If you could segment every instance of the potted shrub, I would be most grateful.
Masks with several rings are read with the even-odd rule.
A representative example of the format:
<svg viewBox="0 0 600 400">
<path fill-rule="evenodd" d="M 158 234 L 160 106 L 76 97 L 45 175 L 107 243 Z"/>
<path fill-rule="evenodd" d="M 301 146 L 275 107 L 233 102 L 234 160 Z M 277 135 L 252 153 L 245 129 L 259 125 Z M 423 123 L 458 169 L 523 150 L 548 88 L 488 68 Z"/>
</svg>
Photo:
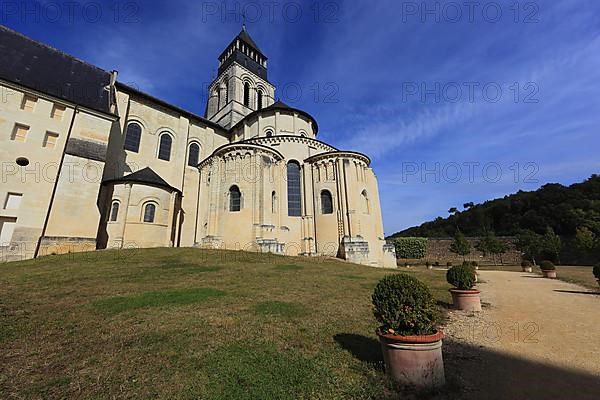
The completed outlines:
<svg viewBox="0 0 600 400">
<path fill-rule="evenodd" d="M 540 264 L 540 268 L 544 277 L 546 278 L 555 279 L 557 278 L 556 268 L 554 264 L 552 262 L 548 261 L 542 261 Z"/>
<path fill-rule="evenodd" d="M 479 282 L 478 281 L 478 273 L 472 262 L 464 261 L 462 265 L 464 267 L 471 270 L 474 276 L 475 283 Z"/>
<path fill-rule="evenodd" d="M 525 260 L 521 262 L 522 272 L 532 273 L 533 271 L 533 267 L 530 261 L 526 260 Z"/>
<path fill-rule="evenodd" d="M 455 307 L 460 310 L 471 311 L 481 311 L 480 291 L 473 289 L 476 281 L 475 271 L 471 267 L 463 266 L 454 266 L 447 271 L 447 281 L 456 288 L 450 289 Z"/>
<path fill-rule="evenodd" d="M 372 297 L 375 317 L 380 325 L 376 332 L 381 344 L 387 374 L 398 383 L 423 388 L 432 388 L 444 385 L 445 379 L 442 352 L 442 344 L 443 332 L 437 329 L 438 313 L 436 303 L 427 286 L 415 278 L 405 274 L 397 274 L 384 277 L 375 287 Z"/>
<path fill-rule="evenodd" d="M 428 261 L 427 262 L 426 260 L 425 265 L 429 270 L 433 269 L 432 263 Z"/>
<path fill-rule="evenodd" d="M 600 285 L 600 263 L 599 263 L 595 265 L 593 269 L 593 273 L 595 277 L 596 278 L 599 285 Z"/>
</svg>

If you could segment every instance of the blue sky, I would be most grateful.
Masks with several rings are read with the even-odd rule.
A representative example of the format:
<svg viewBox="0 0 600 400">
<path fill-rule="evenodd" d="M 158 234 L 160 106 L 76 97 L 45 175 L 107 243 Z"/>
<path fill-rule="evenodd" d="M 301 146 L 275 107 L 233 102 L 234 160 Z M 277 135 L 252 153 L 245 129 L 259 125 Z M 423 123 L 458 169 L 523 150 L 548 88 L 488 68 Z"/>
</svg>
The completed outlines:
<svg viewBox="0 0 600 400">
<path fill-rule="evenodd" d="M 108 70 L 118 69 L 122 81 L 200 115 L 204 112 L 207 84 L 217 66 L 217 56 L 241 29 L 240 11 L 246 10 L 249 32 L 269 59 L 269 78 L 278 88 L 277 96 L 292 106 L 306 110 L 320 122 L 320 139 L 339 147 L 363 152 L 371 156 L 379 182 L 386 234 L 444 215 L 449 208 L 471 201 L 480 202 L 521 190 L 534 190 L 546 182 L 574 183 L 600 171 L 600 4 L 597 0 L 507 1 L 478 1 L 479 5 L 442 1 L 239 1 L 98 1 L 20 0 L 0 3 L 0 23 Z"/>
</svg>

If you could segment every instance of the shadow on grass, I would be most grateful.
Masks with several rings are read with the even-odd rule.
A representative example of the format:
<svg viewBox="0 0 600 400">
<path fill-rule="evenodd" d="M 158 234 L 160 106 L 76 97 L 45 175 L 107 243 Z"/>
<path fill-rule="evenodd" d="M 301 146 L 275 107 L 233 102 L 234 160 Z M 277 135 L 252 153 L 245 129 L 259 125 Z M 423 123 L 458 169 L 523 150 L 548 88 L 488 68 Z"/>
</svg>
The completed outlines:
<svg viewBox="0 0 600 400">
<path fill-rule="evenodd" d="M 581 291 L 563 290 L 559 290 L 557 289 L 553 291 L 556 292 L 564 293 L 577 294 L 582 294 L 587 295 L 600 296 L 600 292 L 586 291 Z"/>
<path fill-rule="evenodd" d="M 354 334 L 347 334 L 337 334 L 333 337 L 340 347 L 349 352 L 358 360 L 369 364 L 377 370 L 384 371 L 383 358 L 379 341 L 374 338 L 370 338 L 362 335 Z"/>
</svg>

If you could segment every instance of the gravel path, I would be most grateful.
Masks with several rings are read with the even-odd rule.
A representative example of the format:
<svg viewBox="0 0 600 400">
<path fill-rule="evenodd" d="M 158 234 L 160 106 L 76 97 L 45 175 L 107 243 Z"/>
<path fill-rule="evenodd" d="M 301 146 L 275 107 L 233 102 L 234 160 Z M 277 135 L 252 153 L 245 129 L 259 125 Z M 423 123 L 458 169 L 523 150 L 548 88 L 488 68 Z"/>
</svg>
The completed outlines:
<svg viewBox="0 0 600 400">
<path fill-rule="evenodd" d="M 559 281 L 546 279 L 534 274 L 494 271 L 480 271 L 482 298 L 485 311 L 478 313 L 450 312 L 449 321 L 446 327 L 445 356 L 450 398 L 544 399 L 555 398 L 584 399 L 600 399 L 600 291 L 590 291 L 579 286 Z"/>
</svg>

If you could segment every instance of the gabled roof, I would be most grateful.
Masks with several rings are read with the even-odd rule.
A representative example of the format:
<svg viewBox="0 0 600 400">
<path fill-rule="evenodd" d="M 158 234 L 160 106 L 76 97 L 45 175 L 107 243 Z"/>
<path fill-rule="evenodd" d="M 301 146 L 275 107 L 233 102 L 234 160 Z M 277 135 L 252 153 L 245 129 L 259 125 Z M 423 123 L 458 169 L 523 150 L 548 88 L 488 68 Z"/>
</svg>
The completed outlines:
<svg viewBox="0 0 600 400">
<path fill-rule="evenodd" d="M 144 184 L 148 185 L 167 189 L 170 191 L 175 191 L 181 193 L 180 189 L 175 188 L 170 185 L 161 177 L 149 167 L 144 168 L 144 169 L 137 171 L 125 176 L 120 178 L 110 179 L 103 182 L 103 184 L 112 183 L 127 183 L 125 182 Z"/>
<path fill-rule="evenodd" d="M 0 24 L 0 78 L 6 81 L 20 85 L 36 91 L 41 92 L 66 101 L 104 113 L 110 114 L 109 101 L 109 92 L 104 88 L 110 84 L 111 74 L 101 69 L 27 37 Z"/>
</svg>

